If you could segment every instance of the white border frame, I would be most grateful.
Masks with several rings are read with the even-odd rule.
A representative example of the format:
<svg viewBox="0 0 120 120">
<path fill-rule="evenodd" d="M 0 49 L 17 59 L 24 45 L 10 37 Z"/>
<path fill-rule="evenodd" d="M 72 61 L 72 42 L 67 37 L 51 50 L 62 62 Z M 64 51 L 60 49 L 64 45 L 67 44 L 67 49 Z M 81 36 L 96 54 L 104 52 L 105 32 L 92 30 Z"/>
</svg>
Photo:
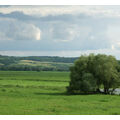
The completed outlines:
<svg viewBox="0 0 120 120">
<path fill-rule="evenodd" d="M 0 3 L 0 5 L 120 5 L 120 1 L 118 0 L 1 0 Z M 35 115 L 37 116 L 31 115 L 0 115 L 0 120 L 35 120 L 33 119 L 38 120 L 87 120 L 85 119 L 90 120 L 119 120 L 120 118 L 120 116 L 118 115 L 111 115 L 113 116 L 105 115 L 89 115 L 91 116 L 87 115 L 88 116 L 80 115 L 69 115 L 71 116 L 67 115 Z"/>
<path fill-rule="evenodd" d="M 0 5 L 120 5 L 120 1 L 118 0 L 1 0 L 0 3 Z"/>
</svg>

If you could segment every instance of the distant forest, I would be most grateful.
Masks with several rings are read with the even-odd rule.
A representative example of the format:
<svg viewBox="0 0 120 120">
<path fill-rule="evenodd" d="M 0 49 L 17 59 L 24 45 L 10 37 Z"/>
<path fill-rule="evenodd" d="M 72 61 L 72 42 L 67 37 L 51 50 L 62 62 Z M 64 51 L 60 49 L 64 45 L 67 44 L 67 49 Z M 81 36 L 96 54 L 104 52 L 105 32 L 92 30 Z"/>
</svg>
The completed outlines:
<svg viewBox="0 0 120 120">
<path fill-rule="evenodd" d="M 9 71 L 7 70 L 14 71 L 69 71 L 69 67 L 72 66 L 72 65 L 77 58 L 78 60 L 78 57 L 60 57 L 54 56 L 56 57 L 44 56 L 35 56 L 23 57 L 7 56 L 0 55 L 0 70 Z"/>
<path fill-rule="evenodd" d="M 69 69 L 78 58 L 79 57 L 60 57 L 54 56 L 56 57 L 52 56 L 35 56 L 23 57 L 7 56 L 0 55 L 0 70 L 3 71 L 67 71 L 71 70 Z M 118 60 L 119 65 L 120 64 L 120 60 Z"/>
</svg>

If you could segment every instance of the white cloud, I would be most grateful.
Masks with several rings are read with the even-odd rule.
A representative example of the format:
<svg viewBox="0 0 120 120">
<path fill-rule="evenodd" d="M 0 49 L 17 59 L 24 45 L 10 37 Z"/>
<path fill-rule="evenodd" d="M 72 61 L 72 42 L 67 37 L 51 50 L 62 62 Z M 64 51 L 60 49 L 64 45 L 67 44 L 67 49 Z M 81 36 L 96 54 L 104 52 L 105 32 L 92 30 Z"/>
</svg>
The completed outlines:
<svg viewBox="0 0 120 120">
<path fill-rule="evenodd" d="M 35 25 L 23 22 L 13 19 L 7 19 L 5 18 L 3 19 L 4 18 L 0 19 L 0 27 L 1 25 L 0 30 L 0 38 L 1 42 L 3 40 L 40 40 L 41 38 L 41 30 L 37 27 Z"/>
<path fill-rule="evenodd" d="M 72 41 L 76 39 L 77 41 L 78 38 L 82 40 L 86 38 L 86 36 L 87 38 L 90 32 L 91 32 L 91 28 L 86 26 L 79 26 L 75 24 L 70 25 L 62 23 L 64 24 L 55 26 L 53 30 L 52 31 L 52 36 L 54 41 L 57 42 L 68 42 Z"/>
<path fill-rule="evenodd" d="M 0 32 L 0 40 L 13 40 L 11 38 L 7 37 L 5 33 L 1 31 Z"/>
<path fill-rule="evenodd" d="M 116 17 L 120 17 L 120 8 L 115 6 L 116 7 L 110 6 L 91 6 L 82 5 L 78 6 L 15 6 L 5 7 L 1 7 L 0 10 L 2 13 L 10 13 L 14 11 L 21 11 L 25 13 L 25 14 L 39 16 L 55 15 L 70 14 L 75 14 L 73 15 L 82 14 L 86 14 L 92 16 L 90 15 L 95 16 L 99 16 L 97 17 L 103 16 L 107 16 L 111 17 L 115 16 Z"/>
<path fill-rule="evenodd" d="M 64 27 L 61 29 L 56 31 L 56 30 L 52 32 L 54 32 L 53 35 L 54 33 L 53 37 L 55 42 L 68 42 L 74 40 L 75 36 L 76 38 L 77 31 L 73 28 L 64 28 Z"/>
<path fill-rule="evenodd" d="M 119 24 L 115 25 L 117 24 L 112 25 L 114 24 L 110 25 L 109 26 L 107 31 L 107 35 L 109 40 L 111 44 L 111 48 L 114 49 L 120 49 L 120 25 Z"/>
<path fill-rule="evenodd" d="M 69 57 L 78 57 L 85 54 L 87 55 L 91 53 L 98 54 L 100 53 L 101 54 L 113 55 L 114 56 L 118 59 L 120 60 L 120 56 L 118 55 L 120 55 L 120 51 L 118 50 L 104 49 L 100 49 L 96 50 L 89 50 L 79 51 L 81 50 L 77 51 L 0 51 L 1 56 L 2 55 L 17 56 L 54 56 Z"/>
<path fill-rule="evenodd" d="M 95 36 L 91 35 L 90 38 L 92 40 L 96 39 L 95 38 Z"/>
<path fill-rule="evenodd" d="M 115 49 L 114 45 L 112 45 L 111 48 L 113 51 Z"/>
<path fill-rule="evenodd" d="M 113 54 L 119 53 L 120 47 L 120 17 L 119 19 L 120 13 L 120 6 L 116 7 L 117 6 L 11 6 L 9 7 L 4 7 L 0 8 L 0 12 L 5 13 L 10 13 L 14 11 L 21 11 L 29 15 L 40 17 L 40 18 L 33 17 L 27 16 L 23 14 L 17 14 L 20 12 L 16 12 L 14 13 L 16 14 L 0 15 L 5 17 L 3 18 L 0 17 L 0 39 L 1 44 L 2 43 L 0 47 L 1 50 L 5 50 L 5 49 L 7 45 L 7 50 L 21 50 L 19 49 L 26 50 L 56 50 L 54 51 L 61 50 L 83 50 L 85 51 L 68 52 L 66 51 L 60 52 L 60 55 L 78 55 L 78 56 L 83 53 L 92 53 L 90 52 L 99 53 L 97 52 L 105 53 L 109 54 L 109 53 Z M 24 40 L 19 42 L 23 44 L 16 44 L 17 42 L 11 42 L 10 40 Z M 2 40 L 8 40 L 10 41 L 4 42 L 2 42 Z M 38 42 L 33 41 L 41 40 L 39 45 Z M 26 40 L 30 41 L 28 46 L 28 42 L 24 41 Z M 37 51 L 36 53 L 32 53 L 33 55 L 37 55 Z M 43 53 L 40 54 L 45 55 L 48 53 L 42 54 Z M 62 15 L 64 14 L 69 14 L 67 15 Z M 52 16 L 47 16 L 49 15 L 54 15 Z M 45 16 L 44 18 L 40 16 Z M 47 55 L 51 55 L 53 54 L 49 54 Z M 22 54 L 24 53 L 19 53 Z"/>
<path fill-rule="evenodd" d="M 40 40 L 41 38 L 41 30 L 39 28 L 32 24 L 27 24 L 25 29 L 22 34 L 27 38 L 29 39 L 36 40 Z M 31 33 L 29 34 L 29 36 L 27 32 Z M 27 35 L 27 36 L 26 37 L 26 35 Z"/>
</svg>

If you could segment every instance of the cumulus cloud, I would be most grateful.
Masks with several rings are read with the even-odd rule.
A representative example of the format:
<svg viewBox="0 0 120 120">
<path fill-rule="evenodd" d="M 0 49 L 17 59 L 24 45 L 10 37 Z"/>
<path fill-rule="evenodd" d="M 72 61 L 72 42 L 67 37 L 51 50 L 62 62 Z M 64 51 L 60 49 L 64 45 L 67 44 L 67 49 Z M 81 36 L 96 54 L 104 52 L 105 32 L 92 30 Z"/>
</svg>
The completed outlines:
<svg viewBox="0 0 120 120">
<path fill-rule="evenodd" d="M 75 24 L 67 24 L 61 23 L 63 24 L 58 24 L 54 25 L 54 27 L 52 31 L 52 37 L 55 42 L 70 42 L 76 39 L 77 41 L 78 37 L 82 39 L 83 39 L 87 36 L 88 36 L 91 31 L 91 28 L 89 27 L 83 26 L 79 26 Z"/>
<path fill-rule="evenodd" d="M 27 23 L 19 21 L 14 19 L 4 18 L 0 18 L 0 27 L 1 25 L 0 30 L 0 40 L 40 40 L 41 38 L 41 32 L 40 28 L 39 28 L 34 25 L 30 23 Z"/>
<path fill-rule="evenodd" d="M 59 29 L 56 28 L 54 29 L 52 34 L 54 35 L 52 36 L 55 42 L 67 42 L 72 41 L 75 37 L 77 33 L 77 31 L 76 31 L 72 28 L 71 27 L 67 28 L 64 27 L 60 28 L 62 27 L 58 28 Z M 56 31 L 56 29 L 57 29 L 57 30 Z"/>
</svg>

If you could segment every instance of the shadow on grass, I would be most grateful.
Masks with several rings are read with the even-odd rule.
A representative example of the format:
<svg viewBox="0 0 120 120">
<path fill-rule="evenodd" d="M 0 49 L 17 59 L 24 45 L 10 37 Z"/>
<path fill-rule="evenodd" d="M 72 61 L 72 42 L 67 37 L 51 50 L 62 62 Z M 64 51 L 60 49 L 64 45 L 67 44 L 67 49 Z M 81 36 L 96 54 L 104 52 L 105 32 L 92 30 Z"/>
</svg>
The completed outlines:
<svg viewBox="0 0 120 120">
<path fill-rule="evenodd" d="M 28 81 L 37 81 L 50 82 L 70 82 L 67 80 L 46 80 L 34 79 L 23 79 L 21 80 Z M 18 79 L 12 78 L 9 80 L 20 80 Z M 4 80 L 5 79 L 1 79 L 0 77 L 0 80 Z"/>
<path fill-rule="evenodd" d="M 33 94 L 40 95 L 48 95 L 61 96 L 67 96 L 80 95 L 104 95 L 106 94 L 98 93 L 93 93 L 89 94 L 91 93 L 87 94 L 83 93 L 75 94 L 70 94 L 66 92 L 62 93 L 43 93 L 37 92 Z"/>
<path fill-rule="evenodd" d="M 37 92 L 33 94 L 40 95 L 50 95 L 61 96 L 65 96 L 70 94 L 64 93 L 39 93 L 41 92 L 37 93 Z"/>
</svg>

